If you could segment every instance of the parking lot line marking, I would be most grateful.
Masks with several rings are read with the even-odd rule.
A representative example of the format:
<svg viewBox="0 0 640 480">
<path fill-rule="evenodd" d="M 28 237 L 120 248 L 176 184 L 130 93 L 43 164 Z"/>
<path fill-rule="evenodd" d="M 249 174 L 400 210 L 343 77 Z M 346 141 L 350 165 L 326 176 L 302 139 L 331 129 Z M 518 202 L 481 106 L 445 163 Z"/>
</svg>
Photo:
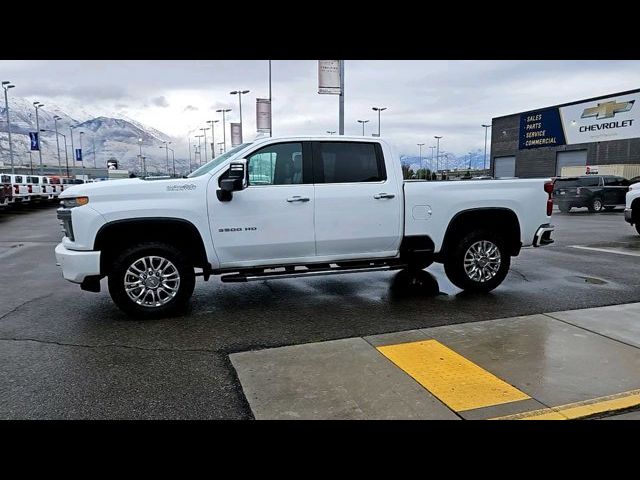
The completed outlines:
<svg viewBox="0 0 640 480">
<path fill-rule="evenodd" d="M 640 389 L 638 389 L 588 400 L 565 405 L 500 417 L 493 418 L 492 420 L 566 420 L 583 418 L 599 414 L 613 412 L 630 408 L 640 406 Z"/>
<path fill-rule="evenodd" d="M 455 411 L 463 411 L 529 399 L 528 395 L 517 389 L 434 339 L 421 341 L 376 347 L 382 354 L 413 378 L 441 401 Z"/>
<path fill-rule="evenodd" d="M 602 252 L 606 253 L 610 253 L 624 255 L 639 257 L 640 257 L 640 252 L 636 253 L 632 252 L 626 252 L 617 250 L 613 250 L 604 248 L 589 247 L 576 245 L 571 245 L 572 248 Z"/>
</svg>

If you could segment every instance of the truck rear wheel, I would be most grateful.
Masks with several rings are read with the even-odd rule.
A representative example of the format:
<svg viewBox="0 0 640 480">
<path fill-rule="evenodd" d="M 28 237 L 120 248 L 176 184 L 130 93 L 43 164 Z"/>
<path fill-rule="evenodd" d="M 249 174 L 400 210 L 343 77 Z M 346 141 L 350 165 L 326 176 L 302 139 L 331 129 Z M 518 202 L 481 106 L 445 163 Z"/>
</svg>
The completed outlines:
<svg viewBox="0 0 640 480">
<path fill-rule="evenodd" d="M 157 318 L 177 313 L 184 308 L 192 294 L 195 286 L 195 276 L 194 269 L 187 257 L 172 245 L 156 242 L 143 242 L 125 250 L 115 259 L 112 270 L 108 277 L 108 284 L 110 295 L 118 307 L 130 316 L 138 318 Z"/>
<path fill-rule="evenodd" d="M 485 230 L 475 230 L 464 236 L 453 248 L 444 264 L 445 273 L 451 282 L 458 287 L 466 291 L 479 292 L 489 292 L 501 284 L 508 272 L 510 265 L 510 256 L 505 247 L 505 243 L 501 235 Z"/>
<path fill-rule="evenodd" d="M 590 204 L 588 208 L 591 213 L 598 213 L 602 211 L 603 209 L 603 204 L 602 199 L 598 197 L 594 197 Z"/>
</svg>

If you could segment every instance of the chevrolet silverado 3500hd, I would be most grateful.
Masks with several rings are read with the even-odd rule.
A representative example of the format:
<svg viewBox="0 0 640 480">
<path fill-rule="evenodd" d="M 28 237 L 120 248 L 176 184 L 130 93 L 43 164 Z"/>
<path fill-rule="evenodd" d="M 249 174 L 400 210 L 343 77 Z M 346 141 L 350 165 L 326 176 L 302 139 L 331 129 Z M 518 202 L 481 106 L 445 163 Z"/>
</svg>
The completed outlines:
<svg viewBox="0 0 640 480">
<path fill-rule="evenodd" d="M 385 140 L 357 137 L 302 136 L 263 139 L 237 146 L 205 164 L 185 178 L 129 179 L 71 186 L 60 195 L 62 205 L 57 214 L 63 226 L 64 236 L 54 253 L 66 279 L 89 291 L 100 291 L 100 279 L 106 276 L 111 297 L 120 308 L 133 316 L 161 316 L 181 309 L 192 295 L 196 276 L 221 275 L 222 282 L 231 282 L 406 268 L 420 270 L 435 262 L 443 263 L 448 278 L 461 289 L 485 293 L 497 287 L 508 273 L 511 257 L 518 255 L 522 246 L 539 246 L 551 243 L 552 182 L 544 179 L 521 179 L 436 182 L 404 181 L 399 156 Z"/>
</svg>

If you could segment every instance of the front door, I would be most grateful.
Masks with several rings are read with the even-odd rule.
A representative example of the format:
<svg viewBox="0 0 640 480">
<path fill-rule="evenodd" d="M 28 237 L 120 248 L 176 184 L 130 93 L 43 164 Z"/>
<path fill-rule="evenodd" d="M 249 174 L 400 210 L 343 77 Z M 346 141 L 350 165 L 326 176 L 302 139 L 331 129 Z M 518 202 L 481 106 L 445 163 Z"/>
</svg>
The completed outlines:
<svg viewBox="0 0 640 480">
<path fill-rule="evenodd" d="M 348 259 L 395 256 L 399 245 L 402 232 L 403 193 L 400 189 L 401 179 L 396 179 L 394 169 L 386 169 L 381 144 L 375 143 L 340 141 L 314 141 L 313 154 L 313 163 L 315 183 L 315 210 L 316 252 L 318 256 Z"/>
<path fill-rule="evenodd" d="M 315 256 L 314 217 L 314 194 L 309 161 L 308 144 L 300 142 L 284 142 L 265 146 L 247 155 L 248 186 L 244 190 L 235 192 L 230 202 L 219 202 L 214 191 L 218 188 L 219 177 L 211 180 L 208 193 L 210 223 L 215 249 L 223 268 L 294 263 L 307 260 Z"/>
</svg>

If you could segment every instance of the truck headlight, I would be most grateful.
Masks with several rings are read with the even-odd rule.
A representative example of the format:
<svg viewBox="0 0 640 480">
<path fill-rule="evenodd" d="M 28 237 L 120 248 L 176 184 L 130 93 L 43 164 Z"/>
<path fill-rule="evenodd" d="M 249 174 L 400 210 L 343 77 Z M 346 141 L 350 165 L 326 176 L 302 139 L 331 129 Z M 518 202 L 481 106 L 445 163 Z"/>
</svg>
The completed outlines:
<svg viewBox="0 0 640 480">
<path fill-rule="evenodd" d="M 86 196 L 80 196 L 82 197 L 78 197 L 66 198 L 61 201 L 61 204 L 62 208 L 72 208 L 85 205 L 89 203 L 89 198 Z"/>
</svg>

